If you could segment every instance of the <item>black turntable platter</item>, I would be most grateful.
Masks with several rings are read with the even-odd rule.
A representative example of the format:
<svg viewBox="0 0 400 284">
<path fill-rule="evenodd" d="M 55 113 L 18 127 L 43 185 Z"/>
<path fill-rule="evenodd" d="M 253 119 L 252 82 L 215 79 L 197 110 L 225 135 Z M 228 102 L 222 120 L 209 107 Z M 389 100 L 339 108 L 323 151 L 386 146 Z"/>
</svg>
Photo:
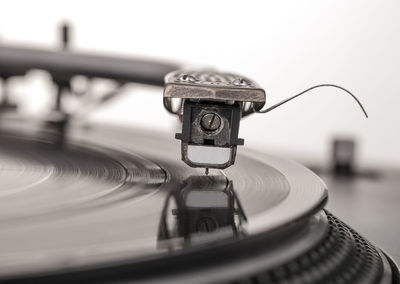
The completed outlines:
<svg viewBox="0 0 400 284">
<path fill-rule="evenodd" d="M 246 281 L 253 283 L 389 283 L 397 276 L 392 272 L 394 265 L 384 254 L 346 225 L 322 208 L 328 199 L 324 183 L 313 173 L 299 164 L 248 150 L 239 153 L 235 166 L 224 171 L 214 170 L 205 176 L 203 169 L 191 169 L 179 160 L 179 144 L 167 135 L 141 130 L 126 129 L 109 126 L 71 127 L 66 141 L 61 141 L 50 131 L 20 121 L 8 129 L 3 128 L 0 135 L 0 179 L 2 184 L 0 194 L 0 280 L 7 281 L 60 283 L 77 281 L 94 282 L 227 283 Z"/>
</svg>

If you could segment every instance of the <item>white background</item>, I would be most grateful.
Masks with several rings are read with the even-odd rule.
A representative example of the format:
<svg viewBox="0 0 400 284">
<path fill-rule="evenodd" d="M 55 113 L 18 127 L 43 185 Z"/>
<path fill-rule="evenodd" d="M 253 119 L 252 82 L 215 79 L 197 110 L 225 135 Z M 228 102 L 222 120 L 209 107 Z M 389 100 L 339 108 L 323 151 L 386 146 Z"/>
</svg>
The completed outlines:
<svg viewBox="0 0 400 284">
<path fill-rule="evenodd" d="M 245 139 L 245 147 L 256 147 L 268 152 L 314 162 L 328 162 L 331 138 L 336 136 L 353 137 L 359 141 L 358 155 L 359 163 L 366 166 L 383 165 L 400 166 L 400 114 L 400 1 L 250 1 L 38 1 L 2 1 L 0 8 L 0 43 L 56 48 L 58 44 L 57 25 L 66 19 L 74 26 L 72 48 L 77 51 L 91 51 L 110 54 L 151 57 L 179 62 L 186 66 L 212 66 L 219 69 L 241 73 L 255 80 L 266 89 L 268 104 L 272 104 L 318 83 L 333 83 L 341 85 L 353 91 L 365 106 L 371 118 L 365 119 L 357 106 L 350 97 L 334 89 L 319 89 L 266 115 L 255 115 L 242 121 L 240 136 Z M 172 138 L 176 127 L 175 119 L 163 110 L 161 100 L 162 90 L 157 88 L 132 86 L 124 94 L 109 105 L 92 114 L 91 119 L 147 127 L 156 130 L 170 131 Z M 43 75 L 32 73 L 16 90 L 19 99 L 32 104 L 44 101 L 52 88 L 41 83 Z"/>
</svg>

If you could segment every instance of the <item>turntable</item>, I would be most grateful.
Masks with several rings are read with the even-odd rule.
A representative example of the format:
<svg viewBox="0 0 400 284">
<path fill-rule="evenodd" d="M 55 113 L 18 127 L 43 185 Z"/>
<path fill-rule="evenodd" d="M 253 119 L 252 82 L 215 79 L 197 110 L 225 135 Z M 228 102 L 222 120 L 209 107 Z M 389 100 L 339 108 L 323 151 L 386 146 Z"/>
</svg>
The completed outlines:
<svg viewBox="0 0 400 284">
<path fill-rule="evenodd" d="M 183 129 L 174 140 L 170 133 L 156 133 L 143 129 L 131 129 L 107 125 L 83 125 L 69 119 L 71 115 L 63 112 L 62 99 L 57 99 L 51 116 L 41 121 L 14 115 L 11 107 L 3 110 L 0 122 L 0 181 L 0 282 L 5 283 L 296 283 L 399 283 L 399 270 L 390 255 L 366 239 L 325 209 L 328 198 L 327 188 L 323 181 L 309 169 L 297 163 L 248 149 L 236 152 L 236 146 L 243 142 L 237 135 L 241 115 L 261 111 L 265 103 L 265 92 L 248 78 L 227 74 L 204 72 L 183 74 L 174 64 L 118 59 L 61 51 L 49 51 L 0 47 L 0 74 L 4 79 L 23 74 L 32 67 L 47 70 L 59 89 L 58 98 L 70 90 L 69 80 L 73 74 L 110 78 L 119 82 L 137 82 L 162 86 L 167 73 L 164 96 L 164 106 L 183 120 Z M 179 99 L 178 109 L 174 109 L 172 99 Z M 234 82 L 228 88 L 226 82 Z"/>
</svg>

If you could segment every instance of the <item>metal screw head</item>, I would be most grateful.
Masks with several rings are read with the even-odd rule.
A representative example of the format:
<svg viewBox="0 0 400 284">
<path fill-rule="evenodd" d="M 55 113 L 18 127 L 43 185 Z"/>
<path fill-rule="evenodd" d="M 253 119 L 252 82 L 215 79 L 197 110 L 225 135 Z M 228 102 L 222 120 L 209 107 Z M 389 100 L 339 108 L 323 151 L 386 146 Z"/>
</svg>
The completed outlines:
<svg viewBox="0 0 400 284">
<path fill-rule="evenodd" d="M 208 131 L 214 131 L 218 129 L 220 127 L 221 123 L 221 119 L 219 115 L 215 113 L 205 113 L 201 119 L 201 125 L 203 128 L 204 129 Z"/>
<path fill-rule="evenodd" d="M 236 86 L 248 86 L 251 84 L 244 79 L 242 78 L 236 78 L 236 79 L 232 81 L 232 84 Z"/>
<path fill-rule="evenodd" d="M 181 74 L 183 75 L 180 75 L 178 79 L 179 81 L 192 83 L 197 81 L 197 80 L 194 76 L 185 74 Z"/>
</svg>

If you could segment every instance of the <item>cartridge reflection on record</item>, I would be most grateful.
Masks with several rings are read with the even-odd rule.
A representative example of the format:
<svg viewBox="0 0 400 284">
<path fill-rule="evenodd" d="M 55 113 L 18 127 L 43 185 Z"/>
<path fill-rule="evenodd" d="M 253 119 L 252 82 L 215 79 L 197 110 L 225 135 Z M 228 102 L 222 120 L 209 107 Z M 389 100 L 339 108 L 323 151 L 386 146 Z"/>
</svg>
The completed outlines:
<svg viewBox="0 0 400 284">
<path fill-rule="evenodd" d="M 160 221 L 158 235 L 158 248 L 171 250 L 195 244 L 204 243 L 224 238 L 239 238 L 246 235 L 242 225 L 247 219 L 239 200 L 234 190 L 233 182 L 222 175 L 216 175 L 214 176 L 192 176 L 183 181 L 182 185 L 170 191 L 166 198 Z"/>
</svg>

